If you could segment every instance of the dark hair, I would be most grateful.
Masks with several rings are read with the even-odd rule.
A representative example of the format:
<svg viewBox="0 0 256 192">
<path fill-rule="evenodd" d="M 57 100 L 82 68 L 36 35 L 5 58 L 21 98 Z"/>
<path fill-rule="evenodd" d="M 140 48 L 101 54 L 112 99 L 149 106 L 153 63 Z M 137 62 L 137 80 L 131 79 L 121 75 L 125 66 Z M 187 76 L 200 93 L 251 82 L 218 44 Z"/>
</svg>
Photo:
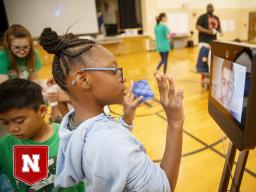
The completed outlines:
<svg viewBox="0 0 256 192">
<path fill-rule="evenodd" d="M 157 26 L 163 18 L 167 16 L 166 15 L 165 13 L 160 13 L 158 17 L 156 17 L 156 20 Z"/>
<path fill-rule="evenodd" d="M 232 41 L 236 42 L 240 42 L 242 41 L 238 38 L 236 38 Z"/>
<path fill-rule="evenodd" d="M 213 7 L 213 5 L 214 4 L 210 3 L 208 4 L 207 5 L 207 9 L 209 7 Z"/>
<path fill-rule="evenodd" d="M 28 80 L 22 79 L 10 79 L 0 84 L 0 99 L 1 103 L 0 108 L 0 113 L 8 112 L 9 111 L 15 109 L 20 109 L 29 108 L 35 110 L 33 111 L 37 111 L 40 105 L 44 104 L 44 102 L 42 94 L 42 89 L 39 85 L 34 82 Z"/>
<path fill-rule="evenodd" d="M 95 43 L 94 41 L 86 39 L 81 39 L 71 33 L 63 36 L 58 36 L 58 34 L 50 28 L 45 28 L 41 34 L 39 41 L 40 45 L 49 53 L 54 55 L 52 70 L 53 77 L 56 82 L 64 91 L 68 91 L 67 88 L 66 83 L 66 79 L 70 70 L 70 67 L 72 63 L 76 63 L 78 61 L 84 63 L 84 61 L 82 57 L 83 54 L 88 52 L 93 46 Z"/>
<path fill-rule="evenodd" d="M 232 71 L 233 71 L 233 63 L 229 61 L 225 60 L 224 61 L 222 67 L 222 72 L 224 68 L 228 69 Z"/>
<path fill-rule="evenodd" d="M 27 38 L 29 42 L 30 46 L 30 50 L 27 56 L 26 57 L 26 66 L 30 74 L 31 73 L 35 71 L 35 56 L 34 52 L 33 43 L 32 37 L 30 33 L 26 28 L 21 25 L 17 24 L 14 24 L 10 26 L 6 32 L 4 38 L 4 48 L 7 50 L 8 54 L 8 55 L 12 69 L 14 69 L 19 75 L 19 72 L 18 65 L 17 65 L 15 57 L 16 57 L 11 50 L 11 42 L 13 39 L 20 38 Z"/>
</svg>

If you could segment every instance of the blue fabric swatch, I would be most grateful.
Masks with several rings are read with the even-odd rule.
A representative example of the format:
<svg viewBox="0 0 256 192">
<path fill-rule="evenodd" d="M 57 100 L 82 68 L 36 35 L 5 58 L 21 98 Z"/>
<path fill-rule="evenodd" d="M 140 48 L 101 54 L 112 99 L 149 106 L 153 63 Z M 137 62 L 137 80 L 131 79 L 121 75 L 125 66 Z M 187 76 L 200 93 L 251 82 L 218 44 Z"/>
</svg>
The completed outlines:
<svg viewBox="0 0 256 192">
<path fill-rule="evenodd" d="M 139 96 L 144 96 L 143 100 L 141 101 L 144 102 L 145 102 L 150 99 L 154 98 L 154 94 L 150 87 L 149 86 L 148 82 L 145 80 L 141 80 L 136 82 L 135 81 L 133 88 L 133 93 L 136 98 L 141 97 Z"/>
</svg>

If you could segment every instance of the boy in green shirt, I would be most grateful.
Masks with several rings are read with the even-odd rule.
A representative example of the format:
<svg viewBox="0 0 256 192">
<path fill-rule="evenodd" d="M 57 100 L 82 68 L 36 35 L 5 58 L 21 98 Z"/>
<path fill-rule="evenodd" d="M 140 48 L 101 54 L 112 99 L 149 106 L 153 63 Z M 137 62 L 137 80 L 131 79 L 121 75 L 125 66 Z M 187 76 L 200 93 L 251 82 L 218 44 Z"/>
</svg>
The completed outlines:
<svg viewBox="0 0 256 192">
<path fill-rule="evenodd" d="M 59 142 L 58 134 L 59 124 L 48 124 L 43 120 L 47 112 L 47 107 L 44 103 L 41 91 L 41 87 L 35 83 L 24 79 L 11 79 L 0 84 L 0 99 L 1 103 L 0 108 L 0 124 L 6 128 L 10 134 L 7 135 L 0 138 L 0 191 L 6 192 L 15 191 L 23 192 L 28 191 L 85 191 L 84 183 L 80 183 L 77 185 L 70 188 L 62 189 L 58 189 L 54 188 L 54 182 L 56 167 L 56 160 L 58 152 Z M 47 145 L 49 150 L 48 169 L 48 177 L 30 186 L 20 181 L 14 177 L 13 170 L 13 145 Z"/>
</svg>

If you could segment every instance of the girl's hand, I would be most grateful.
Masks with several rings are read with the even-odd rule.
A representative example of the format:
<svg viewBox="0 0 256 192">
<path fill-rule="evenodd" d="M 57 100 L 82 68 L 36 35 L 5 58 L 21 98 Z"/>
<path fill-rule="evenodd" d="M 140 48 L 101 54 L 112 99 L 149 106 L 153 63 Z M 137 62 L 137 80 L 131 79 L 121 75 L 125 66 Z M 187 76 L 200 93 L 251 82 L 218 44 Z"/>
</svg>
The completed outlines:
<svg viewBox="0 0 256 192">
<path fill-rule="evenodd" d="M 123 120 L 129 125 L 131 125 L 132 124 L 135 117 L 136 110 L 137 108 L 140 104 L 143 98 L 143 96 L 137 97 L 139 98 L 134 99 L 132 94 L 133 84 L 134 84 L 132 80 L 131 83 L 123 99 L 123 112 L 124 110 Z"/>
<path fill-rule="evenodd" d="M 51 78 L 47 80 L 47 85 L 48 87 L 52 86 L 56 84 L 55 80 L 52 78 Z"/>
<path fill-rule="evenodd" d="M 48 93 L 46 98 L 48 98 L 46 99 L 50 101 L 48 102 L 59 102 L 59 94 L 56 92 L 51 92 L 53 93 Z"/>
<path fill-rule="evenodd" d="M 160 73 L 162 74 L 156 74 L 156 78 L 160 95 L 160 101 L 162 105 L 167 117 L 168 123 L 174 127 L 182 127 L 184 120 L 184 113 L 182 101 L 183 101 L 183 92 L 185 92 L 181 89 L 178 89 L 176 93 L 175 91 L 175 87 L 173 81 L 173 79 L 171 75 L 167 75 Z"/>
<path fill-rule="evenodd" d="M 68 95 L 63 91 L 57 91 L 59 92 L 54 92 L 48 93 L 47 98 L 50 102 L 69 102 L 70 100 Z"/>
</svg>

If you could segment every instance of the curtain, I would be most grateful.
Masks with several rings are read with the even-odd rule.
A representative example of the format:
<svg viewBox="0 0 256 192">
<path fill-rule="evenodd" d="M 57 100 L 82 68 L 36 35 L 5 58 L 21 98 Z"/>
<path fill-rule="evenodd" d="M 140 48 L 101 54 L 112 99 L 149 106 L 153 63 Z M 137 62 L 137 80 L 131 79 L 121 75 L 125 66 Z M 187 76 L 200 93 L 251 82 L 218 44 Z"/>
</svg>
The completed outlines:
<svg viewBox="0 0 256 192">
<path fill-rule="evenodd" d="M 134 28 L 138 28 L 139 27 L 136 16 L 136 4 L 135 0 L 118 0 L 119 17 L 120 21 L 120 29 Z"/>
</svg>

